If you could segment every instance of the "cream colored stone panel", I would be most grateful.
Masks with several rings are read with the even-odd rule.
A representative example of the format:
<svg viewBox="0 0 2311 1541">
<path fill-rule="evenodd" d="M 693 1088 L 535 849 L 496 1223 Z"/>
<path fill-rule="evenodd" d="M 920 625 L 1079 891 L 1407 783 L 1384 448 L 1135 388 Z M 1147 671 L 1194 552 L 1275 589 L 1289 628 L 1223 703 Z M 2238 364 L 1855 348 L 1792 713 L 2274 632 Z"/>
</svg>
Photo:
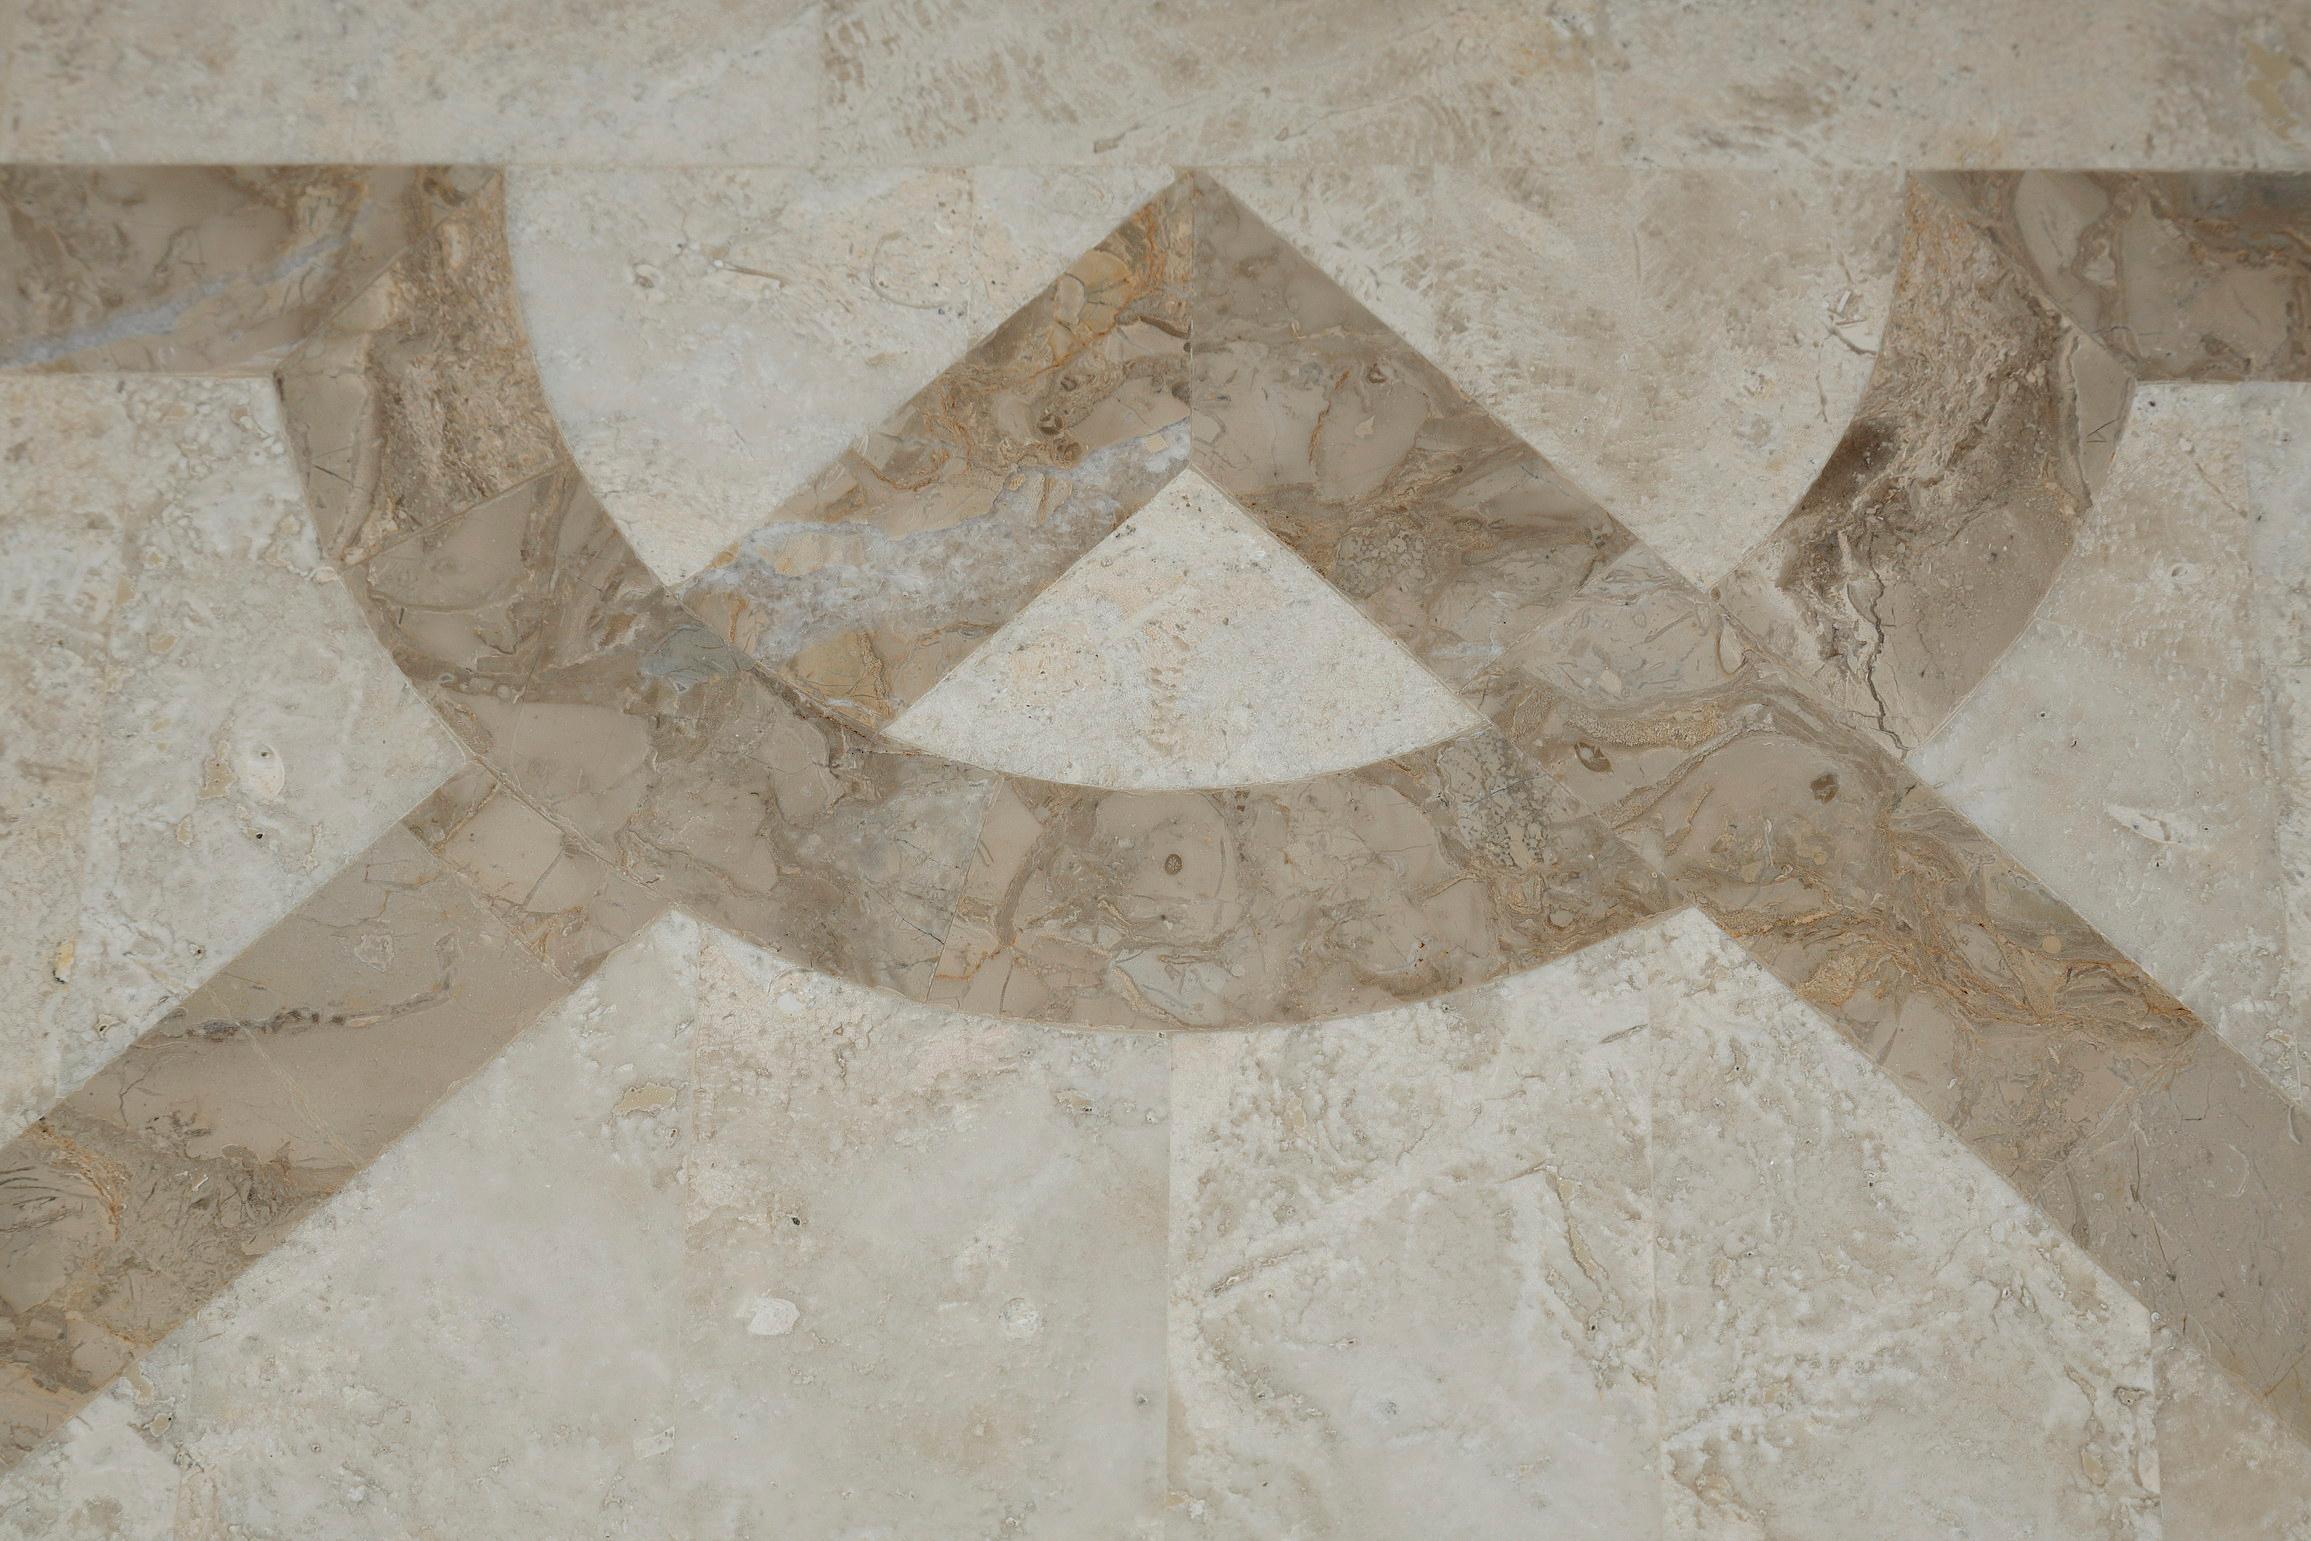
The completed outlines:
<svg viewBox="0 0 2311 1541">
<path fill-rule="evenodd" d="M 2244 450 L 2250 511 L 2248 549 L 2253 575 L 2253 601 L 2267 705 L 2270 759 L 2276 773 L 2277 825 L 2276 846 L 2287 942 L 2284 998 L 2294 1013 L 2298 1101 L 2311 1091 L 2311 1032 L 2301 1025 L 2311 1006 L 2311 384 L 2257 385 L 2242 387 Z"/>
<path fill-rule="evenodd" d="M 790 967 L 764 952 L 710 931 L 700 958 L 696 1137 L 685 1171 L 686 1292 L 678 1455 L 686 1534 L 1153 1536 L 1162 1502 L 1167 1042 L 1159 1035 L 1083 1033 L 956 1015 Z"/>
<path fill-rule="evenodd" d="M 1650 927 L 1518 978 L 1402 1010 L 1291 1032 L 1182 1036 L 1173 1044 L 1171 1509 L 1174 1537 L 1546 1536 L 1614 1541 L 1660 1535 L 1648 1149 L 1651 1120 L 1645 974 L 1657 935 Z"/>
<path fill-rule="evenodd" d="M 2173 167 L 2301 166 L 2311 147 L 2311 19 L 2301 7 L 2234 0 L 2114 4 L 2097 8 L 2089 25 L 2065 7 L 1983 0 L 1861 8 L 1842 0 L 1816 0 L 1772 7 L 1700 6 L 1676 0 L 1612 0 L 1609 49 L 1602 50 L 1597 77 L 1605 154 L 1630 163 L 1675 167 L 1946 166 Z"/>
<path fill-rule="evenodd" d="M 820 7 L 809 0 L 774 0 L 736 13 L 718 0 L 675 0 L 648 8 L 566 5 L 553 0 L 469 0 L 449 6 L 404 0 L 320 9 L 299 0 L 226 0 L 193 8 L 168 0 L 37 0 L 11 8 L 17 30 L 0 149 L 16 159 L 123 162 L 627 162 L 687 164 L 808 160 L 817 141 Z"/>
<path fill-rule="evenodd" d="M 1040 779 L 1117 788 L 1219 787 L 1284 780 L 1355 768 L 1485 726 L 1482 719 L 1197 472 L 1188 469 L 893 722 L 891 737 L 948 757 Z"/>
</svg>

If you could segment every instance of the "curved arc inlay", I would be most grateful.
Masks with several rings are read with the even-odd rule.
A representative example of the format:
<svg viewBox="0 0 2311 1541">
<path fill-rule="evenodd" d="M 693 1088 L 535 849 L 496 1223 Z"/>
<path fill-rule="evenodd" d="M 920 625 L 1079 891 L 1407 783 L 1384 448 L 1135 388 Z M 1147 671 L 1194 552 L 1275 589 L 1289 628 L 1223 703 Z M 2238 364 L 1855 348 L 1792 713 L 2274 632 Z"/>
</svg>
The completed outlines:
<svg viewBox="0 0 2311 1541">
<path fill-rule="evenodd" d="M 739 556 L 699 576 L 678 600 L 641 563 L 564 458 L 437 467 L 395 445 L 398 423 L 381 417 L 374 473 L 315 477 L 325 526 L 397 525 L 389 544 L 353 544 L 346 580 L 404 670 L 504 785 L 629 882 L 810 966 L 913 998 L 1023 1019 L 1096 1026 L 1213 1027 L 1322 1020 L 1464 987 L 1562 955 L 1660 911 L 1667 890 L 1489 730 L 1332 776 L 1206 792 L 1114 792 L 998 775 L 882 740 L 894 695 L 830 687 L 859 677 L 823 661 L 862 657 L 858 632 L 782 653 Z M 1105 535 L 1144 484 L 1050 497 L 1055 472 L 1112 458 L 1167 478 L 1185 452 L 1178 285 L 1189 193 L 1184 183 L 1144 210 L 805 494 L 811 517 L 782 518 L 774 530 L 881 520 L 857 550 L 885 550 L 884 534 L 985 526 L 1092 502 L 1077 544 Z M 468 339 L 519 336 L 499 242 L 452 235 L 466 261 L 419 255 L 404 288 L 427 282 L 441 307 L 421 325 Z M 428 377 L 444 393 L 470 377 L 486 388 L 426 409 L 494 446 L 554 442 L 542 396 L 511 340 L 487 368 Z M 967 587 L 904 651 L 959 655 L 1033 595 L 1015 582 L 986 594 Z M 282 380 L 293 418 L 312 400 L 345 417 L 346 373 L 290 368 Z M 348 321 L 385 317 L 386 343 L 318 338 L 314 356 L 394 354 L 397 313 L 381 305 Z M 340 511 L 348 485 L 383 510 Z M 1021 380 L 1067 404 L 1002 391 Z M 448 468 L 468 473 L 447 495 L 437 489 Z M 814 501 L 839 482 L 836 515 Z"/>
</svg>

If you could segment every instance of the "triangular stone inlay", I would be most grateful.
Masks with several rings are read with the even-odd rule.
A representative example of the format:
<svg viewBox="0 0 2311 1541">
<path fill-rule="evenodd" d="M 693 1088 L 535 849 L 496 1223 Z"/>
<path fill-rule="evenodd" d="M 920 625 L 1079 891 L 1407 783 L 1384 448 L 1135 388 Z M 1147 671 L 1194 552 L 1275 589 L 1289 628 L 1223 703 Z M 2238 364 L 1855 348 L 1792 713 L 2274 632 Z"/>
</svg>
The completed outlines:
<svg viewBox="0 0 2311 1541">
<path fill-rule="evenodd" d="M 1091 551 L 890 726 L 890 736 L 942 755 L 1040 779 L 1112 787 L 1214 787 L 1301 778 L 1364 765 L 1481 726 L 1481 719 L 1272 536 L 1193 470 L 1185 472 Z"/>
</svg>

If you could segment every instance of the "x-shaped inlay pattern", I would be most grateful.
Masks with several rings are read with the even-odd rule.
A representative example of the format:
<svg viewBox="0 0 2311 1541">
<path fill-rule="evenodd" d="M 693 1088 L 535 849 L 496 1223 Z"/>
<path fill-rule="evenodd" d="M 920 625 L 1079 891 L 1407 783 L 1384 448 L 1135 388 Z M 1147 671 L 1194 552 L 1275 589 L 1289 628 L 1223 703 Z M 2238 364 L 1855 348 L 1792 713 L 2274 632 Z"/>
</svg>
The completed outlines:
<svg viewBox="0 0 2311 1541">
<path fill-rule="evenodd" d="M 1693 587 L 1205 176 L 1188 176 L 1158 197 L 704 573 L 672 591 L 639 562 L 563 452 L 521 337 L 494 195 L 451 214 L 315 332 L 279 375 L 322 543 L 405 673 L 470 749 L 474 762 L 393 833 L 5 1153 L 10 1444 L 28 1450 L 657 913 L 678 906 L 810 967 L 937 1004 L 1067 1025 L 1178 1030 L 1328 1020 L 1526 970 L 1687 903 L 1704 910 L 2155 1308 L 2166 1312 L 2301 1431 L 2311 1432 L 2311 1149 L 2279 1092 L 1900 762 L 1998 658 L 2051 580 L 2108 461 L 2132 373 L 1999 254 L 1996 188 L 1917 189 L 1886 349 L 1852 429 L 1786 526 L 1711 594 Z M 1485 715 L 1487 728 L 1354 772 L 1213 792 L 1122 792 L 1038 782 L 911 751 L 882 728 L 1190 463 Z M 208 1089 L 230 1076 L 234 1129 L 215 1128 Z"/>
</svg>

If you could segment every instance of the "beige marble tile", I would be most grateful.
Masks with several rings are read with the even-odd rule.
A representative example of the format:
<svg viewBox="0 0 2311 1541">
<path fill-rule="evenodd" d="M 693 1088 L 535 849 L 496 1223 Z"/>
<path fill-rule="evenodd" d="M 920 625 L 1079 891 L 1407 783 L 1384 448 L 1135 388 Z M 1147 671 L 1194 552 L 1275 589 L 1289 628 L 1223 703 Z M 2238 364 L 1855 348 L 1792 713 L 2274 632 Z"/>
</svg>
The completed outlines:
<svg viewBox="0 0 2311 1541">
<path fill-rule="evenodd" d="M 645 14 L 620 7 L 574 9 L 545 0 L 474 0 L 451 6 L 396 2 L 319 12 L 294 0 L 234 0 L 193 12 L 168 0 L 32 0 L 20 7 L 0 151 L 18 159 L 51 161 L 640 162 L 657 163 L 798 161 L 812 154 L 819 114 L 818 8 L 804 0 L 775 0 L 738 18 L 716 0 L 674 0 Z"/>
<path fill-rule="evenodd" d="M 710 933 L 699 958 L 695 1143 L 686 1166 L 684 1325 L 677 1455 L 688 1534 L 1154 1536 L 1162 1505 L 1167 1048 L 1161 1036 L 1069 1033 L 949 1014 L 799 971 L 758 950 Z"/>
<path fill-rule="evenodd" d="M 577 464 L 647 564 L 670 584 L 688 578 L 769 515 L 858 435 L 886 417 L 1170 180 L 1164 169 L 1123 167 L 1069 172 L 1026 170 L 537 170 L 511 177 L 510 237 L 521 300 L 548 399 Z"/>
<path fill-rule="evenodd" d="M 12 379 L 0 386 L 8 445 L 30 474 L 10 483 L 5 525 L 31 561 L 11 626 L 26 628 L 10 650 L 43 693 L 11 698 L 22 719 L 6 750 L 12 775 L 34 792 L 9 839 L 27 850 L 6 951 L 28 1012 L 12 1013 L 7 1125 L 12 1133 L 135 1037 L 365 847 L 459 763 L 452 742 L 370 637 L 313 546 L 272 392 L 263 382 L 93 376 Z"/>
<path fill-rule="evenodd" d="M 1659 933 L 1650 927 L 1514 979 L 1406 1009 L 1288 1033 L 1182 1036 L 1173 1042 L 1172 1118 L 1170 1534 L 1180 1537 L 1542 1536 L 1620 1540 L 1661 1535 L 1649 1147 L 1652 1125 L 1646 973 Z"/>
<path fill-rule="evenodd" d="M 1354 768 L 1485 726 L 1482 720 L 1198 473 L 1187 469 L 890 724 L 890 737 L 951 758 L 1045 780 L 1110 787 L 1215 787 L 1288 780 Z"/>
<path fill-rule="evenodd" d="M 674 1346 L 682 1297 L 682 1169 L 689 1127 L 695 926 L 673 919 L 648 931 L 425 1122 L 0 1483 L 0 1533 L 25 1537 L 544 1535 L 667 1536 L 677 1405 Z"/>
<path fill-rule="evenodd" d="M 2156 1361 L 2158 1380 L 2157 1445 L 2165 1536 L 2173 1541 L 2311 1541 L 2311 1449 L 2193 1347 L 2162 1334 Z"/>
<path fill-rule="evenodd" d="M 1115 158 L 1216 161 L 1327 160 L 1415 162 L 1524 157 L 1537 142 L 1583 157 L 1595 138 L 1590 62 L 1598 21 L 1586 0 L 1536 6 L 1501 1 L 1326 4 L 1297 0 L 1250 10 L 1218 0 L 1090 15 L 1053 0 L 834 0 L 827 8 L 825 154 L 885 163 L 1094 162 Z"/>
<path fill-rule="evenodd" d="M 1713 583 L 1794 507 L 1845 431 L 1871 370 L 1891 296 L 1901 193 L 1893 175 L 1788 171 L 1708 175 L 1653 171 L 1441 167 L 1427 173 L 1379 166 L 1368 170 L 1243 168 L 1222 173 L 1230 188 L 1472 396 L 1697 583 Z"/>
<path fill-rule="evenodd" d="M 2129 426 L 2071 552 L 2026 629 L 1936 735 L 1909 757 L 1916 771 L 2266 1072 L 2299 1095 L 2300 1016 L 2288 1003 L 2289 938 L 2277 830 L 2285 788 L 2283 746 L 2273 745 L 2251 558 L 2255 529 L 2241 447 L 2241 404 L 2235 387 L 2160 384 L 2139 388 Z"/>
<path fill-rule="evenodd" d="M 2159 1536 L 2150 1319 L 2144 1309 L 1807 1007 L 1715 928 L 1688 911 L 1669 924 L 1653 985 L 1651 1029 L 1661 1060 L 1652 1095 L 1652 1167 L 1663 1468 L 1671 1537 L 1842 1541 L 1846 1538 L 2036 1537 L 2154 1541 Z"/>
<path fill-rule="evenodd" d="M 0 436 L 13 476 L 0 513 L 0 802 L 0 856 L 11 876 L 0 900 L 0 992 L 12 1005 L 1 1023 L 7 1068 L 0 1076 L 0 1128 L 13 1135 L 55 1099 L 67 1050 L 76 1061 L 92 1052 L 78 999 L 65 994 L 78 974 L 79 930 L 93 798 L 105 740 L 101 708 L 106 689 L 109 636 L 120 581 L 125 519 L 136 511 L 105 491 L 124 476 L 132 431 L 109 394 L 78 383 L 61 390 L 12 380 L 0 384 Z"/>
<path fill-rule="evenodd" d="M 2278 812 L 2276 844 L 2287 940 L 2285 990 L 2299 1023 L 2311 1003 L 2311 386 L 2255 384 L 2242 390 L 2245 469 L 2250 511 L 2248 553 L 2253 575 L 2253 605 L 2261 654 Z M 2297 1029 L 2296 1088 L 2311 1087 L 2311 1033 Z"/>
<path fill-rule="evenodd" d="M 2311 150 L 2311 45 L 2300 9 L 2234 0 L 2104 6 L 2083 33 L 2076 12 L 1993 0 L 1857 8 L 1843 0 L 1808 0 L 1763 11 L 1674 0 L 1612 0 L 1598 86 L 1606 154 L 1640 164 L 1694 167 L 1816 165 L 2222 167 L 2302 164 Z"/>
<path fill-rule="evenodd" d="M 2157 1538 L 2151 1319 L 2142 1307 L 1717 928 L 1690 911 L 1518 979 L 1321 1029 L 1183 1037 L 1173 1044 L 1172 1514 L 1177 1535 L 1561 1535 L 1779 1538 Z"/>
</svg>

